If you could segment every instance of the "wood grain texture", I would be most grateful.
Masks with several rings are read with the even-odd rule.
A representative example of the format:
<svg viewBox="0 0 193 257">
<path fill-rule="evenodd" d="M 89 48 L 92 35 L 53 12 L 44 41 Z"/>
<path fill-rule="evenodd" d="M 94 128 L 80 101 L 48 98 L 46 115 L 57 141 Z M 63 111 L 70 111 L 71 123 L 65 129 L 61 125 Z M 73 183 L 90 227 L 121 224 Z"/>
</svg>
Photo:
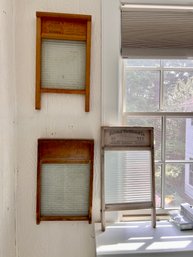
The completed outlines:
<svg viewBox="0 0 193 257">
<path fill-rule="evenodd" d="M 41 85 L 41 19 L 39 18 L 37 18 L 36 23 L 36 88 L 35 105 L 35 109 L 39 110 L 41 107 L 41 95 L 40 91 Z"/>
<path fill-rule="evenodd" d="M 37 22 L 37 28 L 36 51 L 36 101 L 35 108 L 40 110 L 41 106 L 41 93 L 51 93 L 80 94 L 85 94 L 85 111 L 89 113 L 90 101 L 90 68 L 91 36 L 91 15 L 68 14 L 43 12 L 36 12 Z M 41 79 L 41 39 L 53 39 L 57 40 L 80 41 L 86 41 L 86 62 L 85 66 L 86 70 L 85 78 L 85 91 L 68 90 L 64 91 L 59 88 L 55 89 L 52 89 L 56 91 L 47 90 L 45 91 L 42 90 Z"/>
<path fill-rule="evenodd" d="M 85 111 L 88 112 L 89 112 L 90 108 L 90 68 L 91 52 L 91 21 L 88 21 L 87 24 L 87 42 L 86 47 L 87 45 L 86 50 L 86 88 L 85 105 Z"/>
<path fill-rule="evenodd" d="M 91 16 L 90 15 L 76 14 L 61 13 L 45 12 L 36 12 L 36 16 L 39 17 L 54 18 L 63 18 L 75 20 L 81 20 L 79 21 L 83 20 L 84 21 L 91 20 Z"/>
<path fill-rule="evenodd" d="M 101 221 L 102 231 L 106 230 L 105 229 L 105 211 L 131 210 L 138 209 L 145 209 L 152 208 L 152 227 L 156 227 L 156 218 L 155 187 L 155 177 L 154 154 L 154 129 L 151 127 L 120 127 L 122 126 L 112 127 L 105 126 L 101 128 L 101 192 Z M 150 200 L 141 200 L 138 202 L 130 201 L 121 202 L 117 203 L 115 202 L 111 204 L 105 202 L 105 164 L 104 155 L 105 151 L 118 151 L 122 150 L 127 151 L 133 151 L 135 150 L 140 151 L 144 151 L 144 149 L 148 149 L 151 153 L 150 164 L 150 183 L 151 185 L 149 193 L 151 197 Z M 127 181 L 129 176 L 127 173 Z"/>
<path fill-rule="evenodd" d="M 87 28 L 86 23 L 84 20 L 82 21 L 81 22 L 76 20 L 74 22 L 71 18 L 69 21 L 66 17 L 64 20 L 61 18 L 52 19 L 48 18 L 42 18 L 42 33 L 50 34 L 65 35 L 69 36 L 70 37 L 76 36 L 85 37 Z"/>
<path fill-rule="evenodd" d="M 42 33 L 41 37 L 45 39 L 54 39 L 59 40 L 80 41 L 86 41 L 86 36 L 84 35 L 68 35 L 64 34 L 48 33 Z"/>
<path fill-rule="evenodd" d="M 36 223 L 39 224 L 41 220 L 47 221 L 56 220 L 61 221 L 67 220 L 71 221 L 80 220 L 88 220 L 90 224 L 92 220 L 92 209 L 93 187 L 93 171 L 94 149 L 94 140 L 86 139 L 38 139 L 37 174 L 37 193 L 36 216 Z M 66 163 L 75 164 L 90 163 L 90 172 L 89 195 L 89 199 L 88 216 L 83 216 L 79 215 L 75 216 L 64 215 L 60 216 L 46 216 L 41 214 L 41 163 L 53 163 L 57 164 Z"/>
<path fill-rule="evenodd" d="M 67 94 L 79 94 L 83 95 L 85 94 L 85 90 L 67 89 L 51 88 L 41 88 L 41 92 L 44 93 L 52 93 Z"/>
</svg>

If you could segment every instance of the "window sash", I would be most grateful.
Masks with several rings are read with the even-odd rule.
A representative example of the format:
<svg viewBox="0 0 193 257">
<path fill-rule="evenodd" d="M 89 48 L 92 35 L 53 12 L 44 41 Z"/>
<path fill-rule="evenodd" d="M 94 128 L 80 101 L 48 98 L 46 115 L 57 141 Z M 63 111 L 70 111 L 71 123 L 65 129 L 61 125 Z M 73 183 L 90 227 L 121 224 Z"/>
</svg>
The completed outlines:
<svg viewBox="0 0 193 257">
<path fill-rule="evenodd" d="M 156 160 L 155 163 L 156 167 L 158 164 L 161 168 L 161 198 L 160 207 L 163 209 L 167 209 L 165 205 L 165 198 L 166 190 L 165 186 L 166 176 L 166 166 L 169 164 L 174 165 L 178 165 L 193 164 L 193 160 L 166 160 L 166 120 L 169 118 L 188 118 L 193 119 L 193 112 L 173 112 L 161 111 L 163 106 L 164 94 L 163 95 L 164 81 L 163 76 L 165 71 L 172 71 L 193 72 L 193 67 L 164 67 L 162 62 L 160 59 L 160 66 L 156 67 L 145 67 L 127 66 L 123 64 L 123 77 L 122 86 L 123 84 L 122 93 L 123 91 L 122 98 L 122 125 L 126 125 L 129 117 L 134 118 L 159 118 L 160 116 L 161 122 L 161 155 L 160 160 Z M 126 71 L 160 71 L 160 80 L 159 84 L 160 90 L 159 104 L 160 110 L 153 112 L 127 112 L 125 104 L 126 104 L 125 91 L 126 84 L 124 80 Z"/>
<path fill-rule="evenodd" d="M 127 114 L 136 116 L 143 113 L 146 115 L 146 113 L 153 116 L 167 115 L 171 116 L 175 115 L 176 116 L 183 116 L 184 113 L 188 113 L 189 115 L 193 115 L 193 111 L 188 111 L 184 112 L 178 111 L 163 111 L 164 107 L 164 76 L 165 72 L 169 71 L 180 72 L 193 72 L 193 67 L 164 67 L 163 61 L 161 59 L 160 62 L 160 66 L 158 67 L 144 67 L 130 66 L 124 65 L 124 59 L 122 59 L 123 74 L 122 79 L 122 113 L 127 113 Z M 154 111 L 150 112 L 136 112 L 130 111 L 132 112 L 126 112 L 126 94 L 123 92 L 126 92 L 126 83 L 125 79 L 127 71 L 152 71 L 156 71 L 160 73 L 159 93 L 159 110 Z"/>
</svg>

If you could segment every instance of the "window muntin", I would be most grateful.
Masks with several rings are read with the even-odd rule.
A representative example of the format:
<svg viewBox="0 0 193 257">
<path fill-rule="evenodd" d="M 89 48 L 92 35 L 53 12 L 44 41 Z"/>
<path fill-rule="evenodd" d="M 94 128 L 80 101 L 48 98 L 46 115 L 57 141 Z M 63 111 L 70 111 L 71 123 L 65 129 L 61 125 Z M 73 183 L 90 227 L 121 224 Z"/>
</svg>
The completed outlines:
<svg viewBox="0 0 193 257">
<path fill-rule="evenodd" d="M 189 165 L 188 169 L 189 168 L 188 172 L 189 170 L 189 175 L 188 182 L 191 187 L 193 187 L 193 163 L 189 164 Z M 193 158 L 190 158 L 190 160 L 193 160 Z"/>
<path fill-rule="evenodd" d="M 156 184 L 156 206 L 164 208 L 174 208 L 179 207 L 180 203 L 185 201 L 193 203 L 193 199 L 187 193 L 186 185 L 187 177 L 191 183 L 191 172 L 187 171 L 187 167 L 191 167 L 193 161 L 189 159 L 193 154 L 190 145 L 193 139 L 193 128 L 190 123 L 193 117 L 193 60 L 144 60 L 136 59 L 132 60 L 124 59 L 123 64 L 124 68 L 123 93 L 123 125 L 134 126 L 153 126 L 155 130 L 155 134 Z"/>
</svg>

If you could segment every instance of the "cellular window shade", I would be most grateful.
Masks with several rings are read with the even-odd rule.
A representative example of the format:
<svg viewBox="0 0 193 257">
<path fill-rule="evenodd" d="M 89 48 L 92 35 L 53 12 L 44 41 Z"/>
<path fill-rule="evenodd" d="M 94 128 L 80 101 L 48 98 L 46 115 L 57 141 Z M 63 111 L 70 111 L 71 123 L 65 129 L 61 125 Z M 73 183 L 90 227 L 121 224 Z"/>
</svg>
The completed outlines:
<svg viewBox="0 0 193 257">
<path fill-rule="evenodd" d="M 150 151 L 105 151 L 105 200 L 106 204 L 113 204 L 145 202 L 151 202 L 151 178 L 152 174 L 151 163 L 151 155 Z"/>
<path fill-rule="evenodd" d="M 133 58 L 137 57 L 152 58 L 168 58 L 173 57 L 180 58 L 184 58 L 193 56 L 193 10 L 189 10 L 181 8 L 176 9 L 164 7 L 159 7 L 146 6 L 145 8 L 131 7 L 129 5 L 121 8 L 121 53 L 122 57 L 128 57 Z"/>
</svg>

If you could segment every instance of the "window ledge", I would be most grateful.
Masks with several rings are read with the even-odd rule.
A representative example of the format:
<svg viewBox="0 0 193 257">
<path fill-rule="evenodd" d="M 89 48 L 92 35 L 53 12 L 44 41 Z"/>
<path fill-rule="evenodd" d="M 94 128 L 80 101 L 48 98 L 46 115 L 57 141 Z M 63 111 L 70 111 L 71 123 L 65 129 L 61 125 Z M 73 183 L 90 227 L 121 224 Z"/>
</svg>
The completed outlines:
<svg viewBox="0 0 193 257">
<path fill-rule="evenodd" d="M 133 256 L 137 257 L 139 256 L 148 257 L 152 256 L 177 257 L 192 257 L 193 251 L 193 230 L 180 231 L 176 226 L 171 223 L 167 221 L 161 221 L 157 222 L 157 228 L 153 229 L 150 221 L 139 221 L 137 222 L 121 222 L 109 225 L 106 226 L 106 231 L 102 232 L 100 223 L 95 223 L 96 249 L 96 255 L 102 257 L 112 256 L 120 257 Z"/>
</svg>

